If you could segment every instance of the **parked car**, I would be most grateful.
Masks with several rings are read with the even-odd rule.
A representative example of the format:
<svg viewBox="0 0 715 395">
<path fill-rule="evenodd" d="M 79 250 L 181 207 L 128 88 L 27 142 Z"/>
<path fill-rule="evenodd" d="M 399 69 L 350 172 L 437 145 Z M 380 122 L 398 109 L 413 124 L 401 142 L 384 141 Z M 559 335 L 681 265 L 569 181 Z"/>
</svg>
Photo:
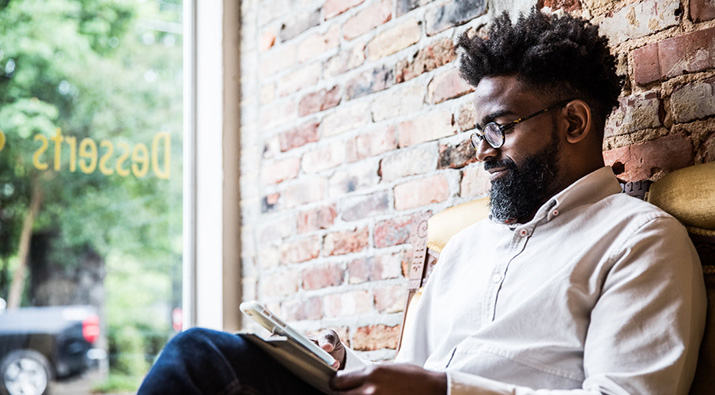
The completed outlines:
<svg viewBox="0 0 715 395">
<path fill-rule="evenodd" d="M 46 393 L 51 380 L 66 378 L 82 373 L 95 363 L 94 359 L 107 355 L 102 351 L 94 349 L 93 345 L 100 334 L 100 321 L 95 309 L 90 306 L 60 306 L 58 307 L 34 307 L 5 310 L 0 309 L 0 394 L 13 395 L 41 395 Z"/>
</svg>

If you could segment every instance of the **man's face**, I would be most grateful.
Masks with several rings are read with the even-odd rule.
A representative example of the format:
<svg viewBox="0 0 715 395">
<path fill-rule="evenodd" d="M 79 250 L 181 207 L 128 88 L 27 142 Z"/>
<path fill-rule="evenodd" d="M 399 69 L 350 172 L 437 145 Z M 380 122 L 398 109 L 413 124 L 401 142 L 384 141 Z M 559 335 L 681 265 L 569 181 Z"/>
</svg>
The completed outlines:
<svg viewBox="0 0 715 395">
<path fill-rule="evenodd" d="M 477 158 L 484 163 L 484 167 L 490 174 L 491 185 L 490 196 L 491 213 L 493 218 L 503 221 L 508 221 L 524 218 L 534 214 L 538 207 L 558 190 L 559 160 L 559 134 L 553 121 L 553 114 L 546 113 L 525 121 L 505 131 L 505 141 L 503 146 L 498 149 L 492 148 L 484 141 L 477 146 Z M 545 102 L 533 94 L 512 76 L 482 78 L 475 91 L 475 101 L 477 125 L 481 129 L 490 121 L 501 125 L 534 113 L 554 104 L 553 102 Z"/>
</svg>

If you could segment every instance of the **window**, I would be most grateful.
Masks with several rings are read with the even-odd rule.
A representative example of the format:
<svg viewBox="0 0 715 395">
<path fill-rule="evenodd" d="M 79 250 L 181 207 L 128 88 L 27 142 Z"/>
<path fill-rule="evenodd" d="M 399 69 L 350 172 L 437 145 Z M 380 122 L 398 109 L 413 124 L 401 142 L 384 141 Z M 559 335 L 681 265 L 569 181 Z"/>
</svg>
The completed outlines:
<svg viewBox="0 0 715 395">
<path fill-rule="evenodd" d="M 85 385 L 74 392 L 135 390 L 160 348 L 181 327 L 183 239 L 182 233 L 183 173 L 183 6 L 180 0 L 140 0 L 119 2 L 110 0 L 0 0 L 0 296 L 7 305 L 0 317 L 0 380 L 7 386 L 17 385 L 23 366 L 41 367 L 32 372 L 55 372 L 58 379 L 47 386 Z M 98 366 L 85 371 L 84 357 Z"/>
</svg>

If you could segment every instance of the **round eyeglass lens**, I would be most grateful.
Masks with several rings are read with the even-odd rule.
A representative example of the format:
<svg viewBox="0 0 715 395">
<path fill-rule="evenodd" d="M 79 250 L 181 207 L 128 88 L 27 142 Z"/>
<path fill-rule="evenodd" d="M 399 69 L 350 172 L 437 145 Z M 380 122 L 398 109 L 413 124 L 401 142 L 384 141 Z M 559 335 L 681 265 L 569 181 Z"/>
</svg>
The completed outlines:
<svg viewBox="0 0 715 395">
<path fill-rule="evenodd" d="M 481 141 L 482 137 L 480 136 L 476 133 L 472 133 L 470 136 L 471 144 L 474 149 L 477 149 Z"/>
<path fill-rule="evenodd" d="M 503 144 L 504 137 L 499 128 L 496 124 L 492 123 L 485 125 L 484 132 L 484 137 L 490 145 L 494 148 L 500 148 Z"/>
</svg>

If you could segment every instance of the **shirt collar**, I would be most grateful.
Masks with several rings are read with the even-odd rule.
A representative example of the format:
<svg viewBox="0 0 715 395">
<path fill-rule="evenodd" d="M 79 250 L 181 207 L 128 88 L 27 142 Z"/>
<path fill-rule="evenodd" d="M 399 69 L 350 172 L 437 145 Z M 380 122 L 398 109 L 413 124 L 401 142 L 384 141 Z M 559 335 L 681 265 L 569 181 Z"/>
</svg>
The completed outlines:
<svg viewBox="0 0 715 395">
<path fill-rule="evenodd" d="M 515 228 L 521 225 L 535 224 L 545 217 L 547 222 L 567 211 L 573 208 L 584 204 L 593 203 L 613 194 L 620 193 L 621 189 L 620 185 L 611 168 L 612 167 L 604 166 L 582 177 L 552 197 L 538 209 L 533 219 L 526 224 L 518 224 L 516 220 L 508 221 L 500 221 L 492 220 L 493 222 Z"/>
</svg>

